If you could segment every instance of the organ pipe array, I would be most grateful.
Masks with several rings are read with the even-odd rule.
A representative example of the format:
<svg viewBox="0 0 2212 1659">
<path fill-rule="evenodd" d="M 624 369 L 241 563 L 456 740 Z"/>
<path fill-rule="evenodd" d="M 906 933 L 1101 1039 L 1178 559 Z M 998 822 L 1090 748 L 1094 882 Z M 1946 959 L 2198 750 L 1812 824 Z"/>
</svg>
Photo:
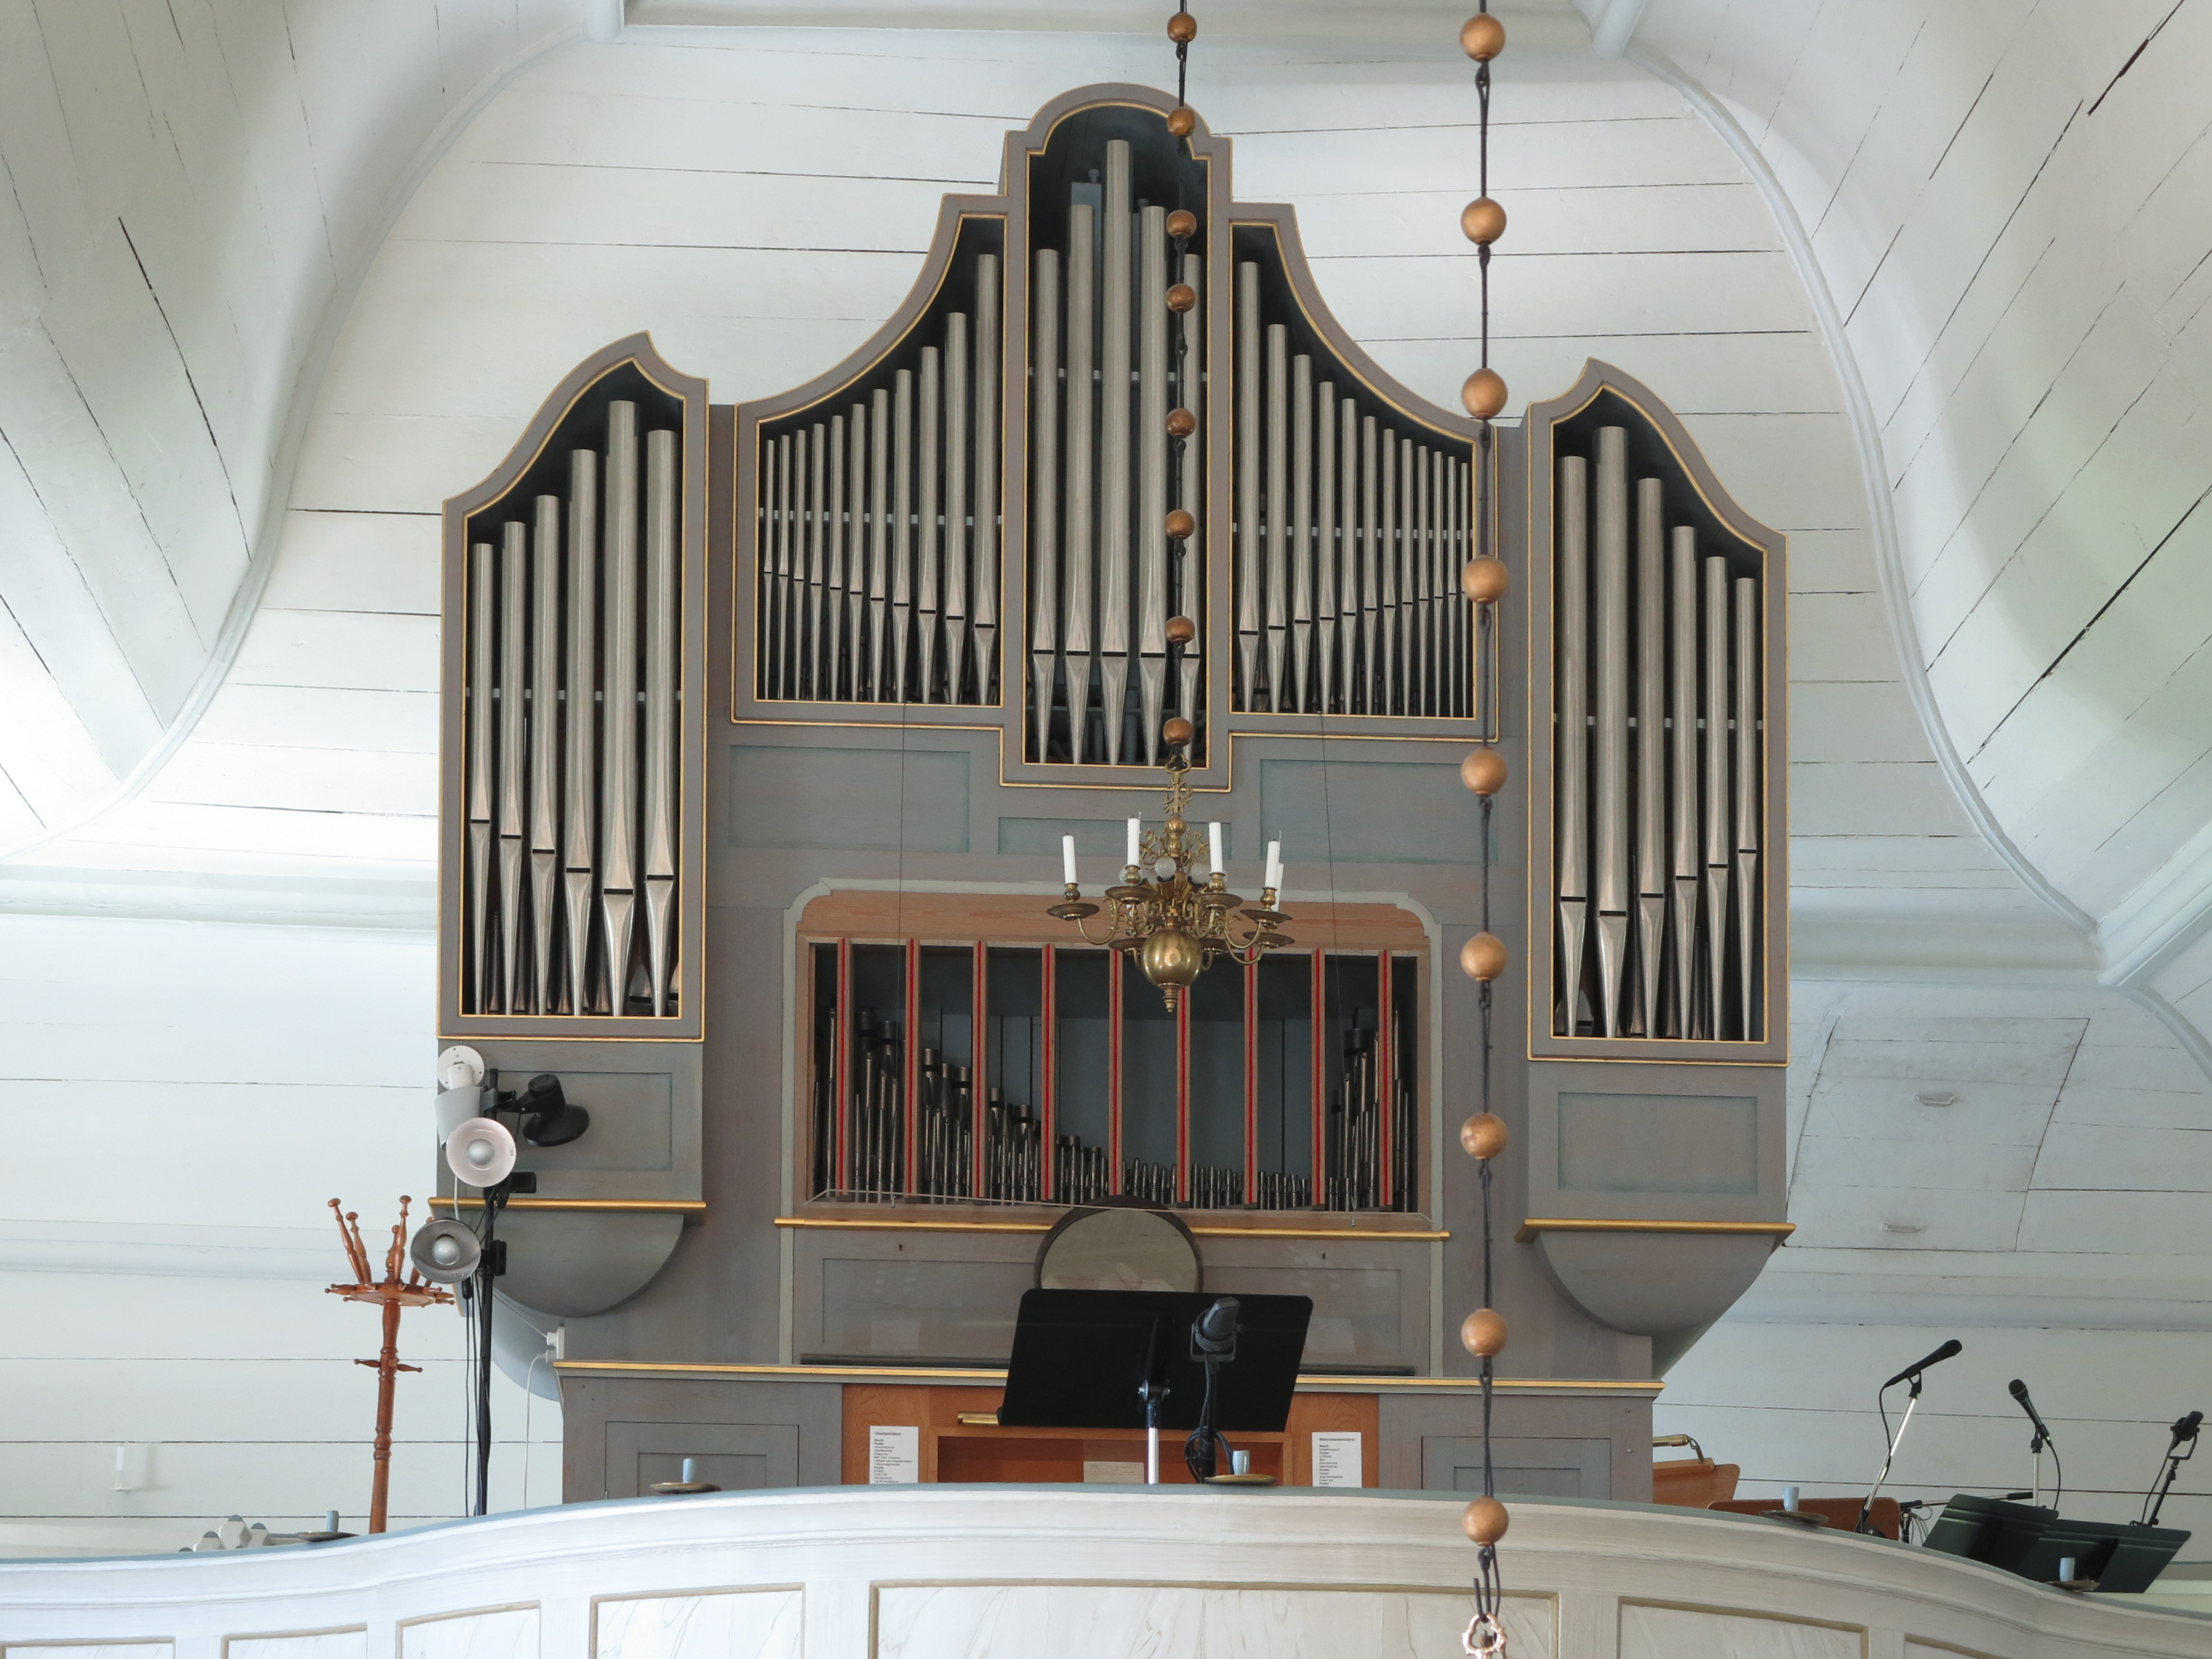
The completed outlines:
<svg viewBox="0 0 2212 1659">
<path fill-rule="evenodd" d="M 639 431 L 639 404 L 616 398 L 605 404 L 605 446 L 568 451 L 564 491 L 510 500 L 496 540 L 471 540 L 467 550 L 463 716 L 466 805 L 462 1012 L 544 1016 L 674 1015 L 681 989 L 674 905 L 681 789 L 677 748 L 681 657 L 680 434 L 669 428 Z M 495 513 L 471 520 L 479 534 Z"/>
<path fill-rule="evenodd" d="M 1559 966 L 1553 1027 L 1557 1034 L 1757 1042 L 1764 1036 L 1764 922 L 1759 860 L 1764 801 L 1762 598 L 1758 577 L 1739 573 L 1725 553 L 1700 548 L 1698 530 L 1670 508 L 1667 481 L 1644 476 L 1631 483 L 1627 428 L 1596 428 L 1592 456 L 1561 454 L 1556 483 L 1555 884 Z"/>
<path fill-rule="evenodd" d="M 973 309 L 947 310 L 926 320 L 910 363 L 872 376 L 811 411 L 763 431 L 756 526 L 758 530 L 759 696 L 768 699 L 913 704 L 987 704 L 997 700 L 1000 562 L 1000 274 L 998 255 L 980 252 L 967 258 Z"/>
</svg>

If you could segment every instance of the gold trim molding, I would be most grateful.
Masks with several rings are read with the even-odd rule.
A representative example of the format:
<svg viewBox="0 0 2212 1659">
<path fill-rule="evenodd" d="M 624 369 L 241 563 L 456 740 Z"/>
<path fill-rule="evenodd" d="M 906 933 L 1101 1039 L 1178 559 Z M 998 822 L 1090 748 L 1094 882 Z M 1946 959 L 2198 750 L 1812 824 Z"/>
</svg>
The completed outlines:
<svg viewBox="0 0 2212 1659">
<path fill-rule="evenodd" d="M 1742 1236 L 1765 1236 L 1784 1241 L 1795 1231 L 1795 1224 L 1785 1222 L 1565 1218 L 1532 1218 L 1524 1220 L 1514 1237 L 1516 1243 L 1530 1243 L 1543 1232 L 1599 1232 Z"/>
<path fill-rule="evenodd" d="M 770 1381 L 877 1382 L 892 1379 L 950 1385 L 1002 1386 L 1008 1373 L 1003 1369 L 843 1364 L 789 1364 L 723 1362 L 682 1362 L 556 1360 L 556 1373 L 617 1376 L 721 1376 Z M 1480 1379 L 1460 1376 L 1344 1376 L 1316 1374 L 1299 1377 L 1297 1388 L 1303 1393 L 1480 1393 Z M 1495 1390 L 1525 1394 L 1574 1393 L 1656 1396 L 1665 1386 L 1660 1379 L 1498 1378 L 1492 1383 Z"/>
<path fill-rule="evenodd" d="M 1050 1231 L 1054 1222 L 1035 1222 L 823 1218 L 783 1215 L 775 1217 L 774 1225 L 786 1229 L 877 1231 L 914 1231 L 1042 1235 Z M 1194 1237 L 1235 1239 L 1352 1239 L 1368 1241 L 1436 1243 L 1450 1239 L 1449 1231 L 1360 1228 L 1291 1228 L 1213 1226 L 1192 1224 L 1188 1229 Z"/>
<path fill-rule="evenodd" d="M 672 1213 L 704 1216 L 708 1206 L 704 1200 L 587 1199 L 523 1197 L 508 1198 L 502 1207 L 512 1211 L 571 1212 L 608 1213 Z M 454 1208 L 482 1208 L 483 1199 L 436 1196 L 428 1200 L 433 1206 L 442 1205 Z"/>
</svg>

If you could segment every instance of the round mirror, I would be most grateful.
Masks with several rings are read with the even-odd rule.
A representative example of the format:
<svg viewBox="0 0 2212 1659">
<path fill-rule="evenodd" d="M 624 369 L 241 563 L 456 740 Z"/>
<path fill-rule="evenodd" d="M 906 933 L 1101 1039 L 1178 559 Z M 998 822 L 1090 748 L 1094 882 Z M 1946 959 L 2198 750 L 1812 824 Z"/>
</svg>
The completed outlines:
<svg viewBox="0 0 2212 1659">
<path fill-rule="evenodd" d="M 1195 1241 L 1181 1220 L 1167 1212 L 1131 1206 L 1073 1208 L 1052 1228 L 1038 1253 L 1036 1283 L 1038 1288 L 1190 1291 L 1200 1290 L 1201 1269 Z"/>
</svg>

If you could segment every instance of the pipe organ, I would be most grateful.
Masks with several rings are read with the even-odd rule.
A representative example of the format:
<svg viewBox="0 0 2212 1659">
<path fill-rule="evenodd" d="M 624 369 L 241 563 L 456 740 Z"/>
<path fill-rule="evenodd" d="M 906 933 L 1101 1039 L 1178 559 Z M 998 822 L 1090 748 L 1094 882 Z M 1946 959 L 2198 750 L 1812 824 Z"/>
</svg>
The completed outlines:
<svg viewBox="0 0 2212 1659">
<path fill-rule="evenodd" d="M 721 406 L 637 336 L 595 353 L 556 388 L 501 466 L 445 510 L 439 1029 L 507 1080 L 551 1071 L 592 1118 L 583 1139 L 523 1154 L 538 1189 L 507 1202 L 508 1297 L 570 1327 L 571 1362 L 708 1362 L 681 1395 L 564 1385 L 571 1496 L 598 1496 L 633 1431 L 807 1446 L 836 1415 L 834 1366 L 998 1364 L 1036 1243 L 1069 1205 L 1144 1204 L 1188 1212 L 1209 1290 L 1294 1290 L 1315 1298 L 1314 1365 L 1438 1381 L 1472 1371 L 1439 1310 L 1471 1306 L 1475 1167 L 1455 1148 L 1489 1028 L 1489 1105 L 1511 1125 L 1500 1194 L 1525 1217 L 1496 1288 L 1528 1374 L 1644 1385 L 1743 1291 L 1781 1235 L 1787 1017 L 1784 544 L 1741 510 L 1653 391 L 1604 363 L 1489 435 L 1387 374 L 1330 316 L 1288 209 L 1234 198 L 1228 146 L 1143 87 L 1071 91 L 1006 138 L 998 192 L 947 197 L 911 294 L 847 359 L 791 392 Z M 1288 947 L 1201 963 L 1170 1006 L 1134 956 L 1070 926 L 1166 840 L 1159 793 L 1170 745 L 1182 745 L 1189 824 L 1225 862 L 1206 890 L 1243 932 L 1256 891 Z M 1409 1389 L 1395 1422 L 1452 1485 L 1459 1396 Z M 1589 1389 L 1522 1433 L 1571 1445 L 1622 1397 Z M 746 1400 L 714 1396 L 731 1367 L 775 1370 Z M 1271 842 L 1294 872 L 1286 891 L 1257 876 Z"/>
</svg>

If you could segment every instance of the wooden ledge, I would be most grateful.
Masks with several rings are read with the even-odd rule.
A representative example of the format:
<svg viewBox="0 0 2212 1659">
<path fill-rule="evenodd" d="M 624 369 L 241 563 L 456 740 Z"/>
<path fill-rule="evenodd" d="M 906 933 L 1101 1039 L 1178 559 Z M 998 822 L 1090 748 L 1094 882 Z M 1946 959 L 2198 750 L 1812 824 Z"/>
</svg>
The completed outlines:
<svg viewBox="0 0 2212 1659">
<path fill-rule="evenodd" d="M 1591 1218 L 1531 1218 L 1525 1219 L 1515 1235 L 1515 1243 L 1531 1243 L 1542 1232 L 1603 1232 L 1744 1236 L 1765 1236 L 1784 1241 L 1795 1231 L 1795 1224 L 1788 1222 Z"/>
<path fill-rule="evenodd" d="M 950 1232 L 1042 1236 L 1050 1231 L 1054 1222 L 880 1217 L 785 1216 L 775 1218 L 776 1227 L 797 1230 Z M 1363 1226 L 1276 1227 L 1210 1224 L 1185 1221 L 1191 1234 L 1196 1237 L 1316 1240 L 1347 1239 L 1364 1241 L 1435 1243 L 1450 1239 L 1449 1231 Z"/>
</svg>

